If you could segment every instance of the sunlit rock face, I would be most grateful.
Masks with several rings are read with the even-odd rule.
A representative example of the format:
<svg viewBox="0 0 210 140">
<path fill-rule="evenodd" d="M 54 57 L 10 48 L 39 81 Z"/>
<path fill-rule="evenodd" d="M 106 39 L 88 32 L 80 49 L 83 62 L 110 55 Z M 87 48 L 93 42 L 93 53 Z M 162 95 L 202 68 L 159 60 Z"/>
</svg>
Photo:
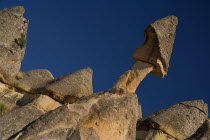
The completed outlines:
<svg viewBox="0 0 210 140">
<path fill-rule="evenodd" d="M 140 61 L 147 62 L 155 66 L 155 68 L 152 72 L 152 74 L 153 74 L 160 77 L 164 77 L 167 73 L 169 67 L 169 63 L 172 51 L 176 33 L 176 27 L 178 24 L 178 18 L 174 16 L 168 16 L 166 17 L 161 19 L 154 22 L 147 27 L 145 31 L 145 35 L 146 39 L 142 46 L 141 46 L 135 50 L 133 56 L 132 56 L 135 61 Z"/>
<path fill-rule="evenodd" d="M 21 64 L 21 62 L 24 56 L 26 47 L 26 35 L 28 26 L 28 22 L 23 16 L 23 15 L 25 11 L 23 7 L 19 6 L 20 7 L 14 7 L 5 9 L 0 11 L 0 59 L 0 75 L 5 76 L 3 77 L 7 78 L 7 76 L 15 76 L 19 71 Z"/>
<path fill-rule="evenodd" d="M 24 8 L 20 6 L 18 7 L 8 8 L 0 11 L 0 140 L 185 140 L 208 140 L 210 135 L 210 128 L 208 116 L 208 105 L 202 100 L 186 101 L 156 112 L 142 118 L 142 110 L 135 92 L 142 80 L 150 73 L 162 77 L 166 75 L 168 68 L 178 20 L 175 16 L 169 16 L 154 22 L 145 30 L 146 34 L 146 41 L 141 47 L 136 49 L 133 56 L 135 63 L 131 69 L 122 74 L 112 88 L 102 92 L 94 93 L 92 85 L 93 70 L 90 68 L 85 68 L 62 76 L 55 79 L 49 70 L 39 69 L 22 72 L 19 71 L 22 59 L 23 59 L 26 47 L 26 34 L 28 25 L 28 21 L 23 16 Z"/>
</svg>

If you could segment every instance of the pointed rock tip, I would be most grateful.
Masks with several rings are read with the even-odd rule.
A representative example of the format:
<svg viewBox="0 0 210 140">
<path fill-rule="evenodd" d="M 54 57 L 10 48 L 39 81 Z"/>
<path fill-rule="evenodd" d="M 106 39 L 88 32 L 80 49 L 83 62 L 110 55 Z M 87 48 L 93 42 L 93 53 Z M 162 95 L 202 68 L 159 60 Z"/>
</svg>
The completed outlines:
<svg viewBox="0 0 210 140">
<path fill-rule="evenodd" d="M 87 68 L 84 68 L 80 70 L 77 71 L 85 71 L 91 73 L 93 73 L 93 70 L 89 67 L 85 67 Z"/>
<path fill-rule="evenodd" d="M 17 7 L 12 7 L 3 9 L 3 11 L 7 11 L 6 12 L 14 14 L 18 16 L 23 16 L 23 15 L 25 12 L 25 10 L 23 6 L 15 6 Z"/>
<path fill-rule="evenodd" d="M 178 25 L 178 17 L 173 15 L 169 16 L 166 18 L 170 18 L 175 25 Z"/>
<path fill-rule="evenodd" d="M 154 23 L 158 21 L 162 21 L 165 20 L 166 21 L 167 20 L 171 20 L 172 24 L 174 24 L 176 27 L 178 24 L 178 17 L 174 15 L 169 15 L 171 16 L 167 16 L 156 21 Z"/>
</svg>

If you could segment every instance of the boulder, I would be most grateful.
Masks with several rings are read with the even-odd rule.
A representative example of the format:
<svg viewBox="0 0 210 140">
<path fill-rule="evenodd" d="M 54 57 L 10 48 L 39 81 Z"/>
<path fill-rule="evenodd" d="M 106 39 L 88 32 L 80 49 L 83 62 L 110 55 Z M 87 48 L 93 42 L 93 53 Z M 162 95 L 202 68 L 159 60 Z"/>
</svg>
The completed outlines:
<svg viewBox="0 0 210 140">
<path fill-rule="evenodd" d="M 9 79 L 8 78 L 8 77 L 12 77 L 16 75 L 19 71 L 21 64 L 22 59 L 23 59 L 26 47 L 26 35 L 28 26 L 28 22 L 23 16 L 23 15 L 25 11 L 23 7 L 21 6 L 17 6 L 19 7 L 14 7 L 1 10 L 0 11 L 0 59 L 0 79 L 4 82 Z"/>
<path fill-rule="evenodd" d="M 17 101 L 23 97 L 25 95 L 21 93 L 14 88 L 8 85 L 4 84 L 0 82 L 0 116 L 9 111 L 14 107 L 16 106 Z"/>
<path fill-rule="evenodd" d="M 136 122 L 139 117 L 139 107 L 137 98 L 136 94 L 123 94 L 121 95 L 108 92 L 103 92 L 95 94 L 80 99 L 76 102 L 72 104 L 66 104 L 52 111 L 47 113 L 28 125 L 18 133 L 10 137 L 10 139 L 21 140 L 25 140 L 30 138 L 30 140 L 58 139 L 69 140 L 106 140 L 117 140 L 115 139 L 124 140 L 134 140 L 136 133 L 135 129 L 136 125 Z"/>
<path fill-rule="evenodd" d="M 38 118 L 42 115 L 51 110 L 53 110 L 60 106 L 60 103 L 57 102 L 47 96 L 43 95 L 39 95 L 38 97 L 33 100 L 29 103 L 23 106 L 17 106 L 12 110 L 6 113 L 0 117 L 0 132 L 1 140 L 5 140 L 9 138 L 10 136 L 15 134 L 21 130 L 27 125 L 33 121 Z"/>
<path fill-rule="evenodd" d="M 183 102 L 160 111 L 154 113 L 146 117 L 141 119 L 138 121 L 137 130 L 140 131 L 148 131 L 152 129 L 160 130 L 163 132 L 176 139 L 181 139 L 179 140 L 185 139 L 189 137 L 195 133 L 198 129 L 205 121 L 208 117 L 208 111 L 207 113 L 208 108 L 207 104 L 206 104 L 201 100 L 197 100 L 193 101 Z"/>
<path fill-rule="evenodd" d="M 92 69 L 88 68 L 84 68 L 86 69 L 79 70 L 75 72 L 68 74 L 62 76 L 50 82 L 42 88 L 41 92 L 43 93 L 41 94 L 46 94 L 51 97 L 63 103 L 72 103 L 76 101 L 79 98 L 90 95 L 93 93 L 92 82 L 92 73 L 93 75 Z"/>
<path fill-rule="evenodd" d="M 173 47 L 176 31 L 176 27 L 178 23 L 178 18 L 174 16 L 169 16 L 167 17 L 166 17 L 156 21 L 148 26 L 145 31 L 145 35 L 146 39 L 142 46 L 141 46 L 135 50 L 133 56 L 132 56 L 135 61 L 141 61 L 146 62 L 155 66 L 155 68 L 151 73 L 159 77 L 164 77 L 167 73 L 169 65 L 169 63 Z"/>
<path fill-rule="evenodd" d="M 24 91 L 31 92 L 29 93 L 34 93 L 38 92 L 38 88 L 39 89 L 54 79 L 53 75 L 47 70 L 43 69 L 36 69 L 38 70 L 33 70 L 26 72 L 19 72 L 16 76 L 15 82 L 14 83 L 14 87 L 15 87 Z"/>
</svg>

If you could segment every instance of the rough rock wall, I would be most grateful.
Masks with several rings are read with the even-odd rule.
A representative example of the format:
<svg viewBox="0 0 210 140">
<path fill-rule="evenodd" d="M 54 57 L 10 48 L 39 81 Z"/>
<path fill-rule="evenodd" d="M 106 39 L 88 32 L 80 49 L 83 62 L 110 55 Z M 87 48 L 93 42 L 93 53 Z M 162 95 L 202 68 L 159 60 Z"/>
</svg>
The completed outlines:
<svg viewBox="0 0 210 140">
<path fill-rule="evenodd" d="M 28 25 L 28 21 L 23 17 L 24 7 L 13 7 L 0 11 L 0 93 L 0 140 L 136 140 L 198 140 L 208 140 L 210 136 L 210 127 L 208 117 L 208 106 L 201 100 L 183 102 L 165 109 L 161 110 L 143 118 L 142 117 L 141 106 L 139 105 L 137 96 L 135 93 L 136 89 L 147 74 L 151 73 L 157 76 L 162 77 L 166 75 L 169 64 L 170 57 L 175 36 L 176 26 L 179 20 L 174 16 L 169 16 L 153 23 L 145 30 L 147 34 L 145 42 L 141 47 L 136 49 L 133 56 L 135 62 L 134 66 L 123 74 L 112 88 L 106 91 L 93 94 L 92 81 L 93 72 L 89 67 L 75 72 L 64 75 L 55 79 L 51 73 L 47 70 L 39 69 L 26 72 L 19 72 L 20 67 L 26 47 L 26 33 Z"/>
<path fill-rule="evenodd" d="M 12 76 L 16 75 L 19 71 L 21 64 L 22 59 L 23 59 L 26 47 L 26 34 L 28 26 L 28 21 L 23 17 L 24 11 L 25 11 L 23 7 L 15 7 L 6 9 L 0 11 L 0 53 L 0 67 L 1 73 L 6 79 L 6 76 Z"/>
</svg>

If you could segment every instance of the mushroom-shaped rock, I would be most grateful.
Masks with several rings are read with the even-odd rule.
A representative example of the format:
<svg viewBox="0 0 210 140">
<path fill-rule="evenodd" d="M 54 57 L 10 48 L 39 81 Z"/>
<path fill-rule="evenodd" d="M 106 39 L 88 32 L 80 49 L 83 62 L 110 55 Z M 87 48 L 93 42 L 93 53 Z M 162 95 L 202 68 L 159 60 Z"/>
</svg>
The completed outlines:
<svg viewBox="0 0 210 140">
<path fill-rule="evenodd" d="M 51 81 L 55 79 L 54 78 L 52 74 L 51 75 L 50 71 L 43 69 L 36 69 L 38 70 L 33 70 L 25 72 L 19 72 L 16 76 L 14 81 L 15 81 L 13 86 L 24 91 L 26 91 L 32 93 L 37 93 L 38 88 L 39 89 Z"/>
<path fill-rule="evenodd" d="M 118 80 L 111 90 L 112 92 L 121 93 L 135 93 L 136 90 L 141 81 L 143 80 L 148 73 L 151 73 L 155 75 L 160 77 L 164 77 L 166 74 L 169 66 L 169 62 L 172 51 L 172 47 L 174 42 L 176 27 L 178 23 L 178 19 L 174 16 L 168 16 L 153 23 L 145 30 L 146 38 L 146 39 L 143 45 L 139 48 L 138 48 L 134 51 L 133 58 L 136 62 L 135 63 L 131 70 L 125 72 Z"/>
<path fill-rule="evenodd" d="M 151 73 L 159 77 L 164 77 L 167 73 L 168 68 L 169 66 L 169 62 L 175 37 L 176 29 L 177 23 L 178 25 L 178 21 L 177 17 L 173 16 L 169 16 L 162 19 L 156 21 L 150 25 L 149 25 L 145 31 L 145 35 L 146 39 L 142 46 L 138 48 L 134 51 L 133 58 L 136 61 L 141 61 L 146 62 L 155 66 L 152 72 Z"/>
<path fill-rule="evenodd" d="M 92 69 L 88 68 L 84 68 L 86 69 L 79 70 L 75 72 L 68 74 L 62 76 L 50 82 L 44 87 L 43 87 L 41 92 L 44 94 L 46 94 L 59 101 L 63 103 L 70 103 L 74 102 L 79 98 L 90 95 L 93 93 L 92 82 L 92 73 L 93 73 Z"/>
<path fill-rule="evenodd" d="M 193 101 L 189 101 L 180 103 L 163 110 L 154 113 L 146 117 L 139 120 L 137 126 L 137 130 L 140 131 L 147 131 L 147 132 L 151 129 L 160 130 L 163 132 L 176 139 L 185 139 L 189 137 L 195 133 L 198 129 L 205 121 L 208 117 L 208 111 L 207 113 L 208 107 L 206 103 L 205 103 L 201 100 L 197 100 Z"/>
<path fill-rule="evenodd" d="M 1 10 L 0 13 L 0 64 L 0 80 L 4 82 L 11 76 L 15 76 L 19 71 L 21 64 L 21 62 L 24 56 L 26 47 L 26 35 L 28 26 L 28 22 L 23 16 L 25 9 L 21 6 L 17 6 L 19 7 L 14 7 Z"/>
</svg>

